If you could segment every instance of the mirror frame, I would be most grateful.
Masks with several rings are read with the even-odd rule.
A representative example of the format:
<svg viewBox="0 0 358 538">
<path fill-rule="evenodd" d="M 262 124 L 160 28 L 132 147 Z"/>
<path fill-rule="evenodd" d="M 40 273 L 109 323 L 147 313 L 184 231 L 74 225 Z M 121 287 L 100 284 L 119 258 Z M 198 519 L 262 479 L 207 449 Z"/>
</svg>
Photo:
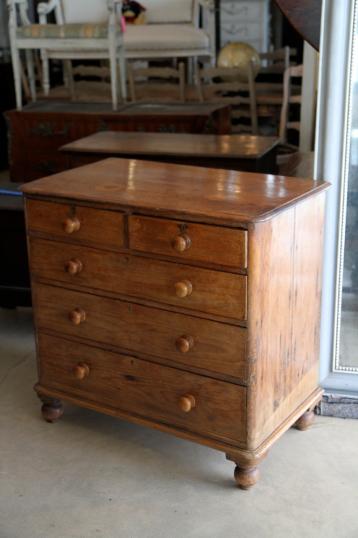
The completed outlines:
<svg viewBox="0 0 358 538">
<path fill-rule="evenodd" d="M 354 44 L 354 38 L 357 34 L 358 28 L 358 1 L 354 0 L 353 4 L 352 21 L 350 35 L 350 44 L 348 60 L 349 67 L 347 71 L 346 119 L 344 129 L 344 138 L 343 159 L 341 177 L 339 209 L 338 234 L 338 262 L 336 284 L 335 309 L 335 324 L 333 354 L 333 372 L 348 372 L 358 376 L 358 367 L 343 366 L 340 362 L 340 354 L 342 323 L 342 305 L 344 264 L 345 256 L 345 245 L 347 214 L 347 205 L 352 141 L 351 143 L 352 123 L 353 99 L 353 78 L 354 68 L 358 70 L 358 65 L 354 65 L 358 59 L 357 54 L 357 42 Z"/>
<path fill-rule="evenodd" d="M 336 356 L 339 331 L 337 323 L 339 313 L 338 309 L 337 282 L 339 277 L 342 233 L 342 200 L 345 191 L 347 172 L 347 153 L 349 146 L 347 135 L 349 124 L 350 69 L 347 70 L 348 59 L 352 58 L 352 43 L 354 15 L 358 0 L 323 0 L 322 10 L 319 79 L 315 150 L 315 166 L 314 175 L 315 179 L 324 179 L 332 184 L 328 193 L 327 202 L 325 237 L 322 307 L 320 372 L 321 384 L 327 393 L 358 394 L 358 375 L 341 367 L 337 368 Z"/>
</svg>

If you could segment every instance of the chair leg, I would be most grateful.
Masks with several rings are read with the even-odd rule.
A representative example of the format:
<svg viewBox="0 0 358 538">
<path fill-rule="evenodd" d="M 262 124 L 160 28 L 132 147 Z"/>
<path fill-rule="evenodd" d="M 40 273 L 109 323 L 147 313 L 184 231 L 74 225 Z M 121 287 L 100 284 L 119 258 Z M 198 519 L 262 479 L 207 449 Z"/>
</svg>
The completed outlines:
<svg viewBox="0 0 358 538">
<path fill-rule="evenodd" d="M 75 98 L 75 91 L 73 75 L 72 68 L 72 64 L 71 60 L 64 60 L 63 63 L 64 83 L 67 88 L 68 88 L 71 99 L 72 100 L 76 99 Z"/>
<path fill-rule="evenodd" d="M 194 66 L 195 58 L 190 57 L 187 59 L 188 69 L 188 84 L 192 85 L 193 83 L 194 85 L 194 71 L 195 67 Z"/>
<path fill-rule="evenodd" d="M 21 68 L 21 64 L 19 48 L 18 50 L 15 45 L 11 45 L 11 50 L 12 64 L 13 72 L 15 89 L 16 99 L 16 106 L 18 110 L 22 110 L 22 97 Z"/>
<path fill-rule="evenodd" d="M 198 78 L 199 74 L 199 70 L 198 57 L 193 57 L 192 61 L 193 63 L 193 82 L 196 86 Z"/>
<path fill-rule="evenodd" d="M 26 60 L 27 70 L 29 81 L 31 97 L 32 101 L 36 101 L 36 88 L 35 73 L 34 69 L 33 52 L 32 50 L 26 50 L 25 52 L 26 56 Z"/>
<path fill-rule="evenodd" d="M 120 78 L 121 96 L 123 101 L 127 101 L 127 71 L 126 60 L 123 49 L 119 49 L 119 63 L 120 75 L 119 73 Z"/>
<path fill-rule="evenodd" d="M 118 108 L 118 80 L 117 57 L 117 49 L 116 44 L 114 40 L 110 40 L 109 48 L 110 70 L 111 80 L 112 102 L 112 107 L 115 112 Z"/>
<path fill-rule="evenodd" d="M 42 63 L 43 77 L 43 91 L 45 96 L 48 96 L 50 92 L 50 79 L 49 64 L 49 60 L 46 53 L 43 50 L 41 53 Z"/>
</svg>

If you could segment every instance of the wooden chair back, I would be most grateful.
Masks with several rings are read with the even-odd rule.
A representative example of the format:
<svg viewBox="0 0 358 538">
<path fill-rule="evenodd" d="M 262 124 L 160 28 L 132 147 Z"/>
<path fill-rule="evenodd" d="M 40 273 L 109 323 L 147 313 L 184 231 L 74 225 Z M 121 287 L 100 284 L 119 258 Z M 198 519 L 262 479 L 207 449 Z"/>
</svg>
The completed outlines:
<svg viewBox="0 0 358 538">
<path fill-rule="evenodd" d="M 283 74 L 287 68 L 291 65 L 295 65 L 295 59 L 297 55 L 297 50 L 288 46 L 265 53 L 259 53 L 261 64 L 260 73 L 265 74 Z"/>
<path fill-rule="evenodd" d="M 293 85 L 293 79 L 302 79 L 303 75 L 303 64 L 295 66 L 291 66 L 286 69 L 284 76 L 284 80 L 283 103 L 281 113 L 279 135 L 282 142 L 287 143 L 287 131 L 290 129 L 300 132 L 300 120 L 296 121 L 289 121 L 290 105 L 302 105 L 302 93 L 298 94 L 292 91 Z"/>
<path fill-rule="evenodd" d="M 184 102 L 186 98 L 185 89 L 185 68 L 184 63 L 180 62 L 177 69 L 169 67 L 156 67 L 136 68 L 129 62 L 128 69 L 128 77 L 130 96 L 131 100 L 135 102 L 151 100 L 151 101 L 168 102 L 175 101 Z"/>
<path fill-rule="evenodd" d="M 262 63 L 261 67 L 255 82 L 257 103 L 258 117 L 270 119 L 272 125 L 276 127 L 278 134 L 280 121 L 280 115 L 283 103 L 283 99 L 284 83 L 283 85 L 284 74 L 287 68 L 294 64 L 298 51 L 287 46 L 270 52 L 260 54 L 260 58 Z M 300 87 L 294 88 L 296 93 L 300 92 Z"/>
<path fill-rule="evenodd" d="M 231 105 L 231 115 L 233 132 L 238 131 L 247 131 L 257 135 L 258 126 L 257 121 L 256 95 L 253 71 L 251 64 L 247 73 L 247 82 L 241 82 L 242 71 L 235 68 L 206 68 L 199 71 L 197 88 L 198 87 L 199 101 L 223 104 L 227 104 Z M 237 123 L 244 118 L 249 119 L 249 125 L 242 124 L 238 127 Z"/>
</svg>

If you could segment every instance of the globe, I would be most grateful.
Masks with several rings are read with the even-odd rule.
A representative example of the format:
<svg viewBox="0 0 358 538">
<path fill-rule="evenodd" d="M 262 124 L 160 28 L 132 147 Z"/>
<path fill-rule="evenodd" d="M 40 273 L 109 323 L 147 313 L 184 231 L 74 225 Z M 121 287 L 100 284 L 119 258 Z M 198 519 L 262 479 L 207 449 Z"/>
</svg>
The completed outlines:
<svg viewBox="0 0 358 538">
<path fill-rule="evenodd" d="M 243 42 L 233 42 L 225 45 L 219 54 L 217 64 L 221 68 L 237 68 L 242 74 L 234 78 L 239 78 L 240 81 L 245 82 L 247 81 L 247 75 L 248 67 L 251 61 L 254 76 L 255 78 L 260 69 L 260 58 L 258 53 L 255 48 L 248 44 Z"/>
</svg>

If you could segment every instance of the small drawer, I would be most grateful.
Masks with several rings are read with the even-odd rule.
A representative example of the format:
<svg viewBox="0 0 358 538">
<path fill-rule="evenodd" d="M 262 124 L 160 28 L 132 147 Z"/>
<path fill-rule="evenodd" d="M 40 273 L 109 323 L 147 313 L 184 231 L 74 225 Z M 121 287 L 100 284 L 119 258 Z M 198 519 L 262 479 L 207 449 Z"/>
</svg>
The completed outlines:
<svg viewBox="0 0 358 538">
<path fill-rule="evenodd" d="M 247 266 L 247 231 L 222 227 L 146 217 L 132 216 L 129 219 L 129 233 L 130 247 L 135 250 L 179 258 L 185 260 L 204 262 L 224 266 L 229 266 L 244 270 Z"/>
<path fill-rule="evenodd" d="M 206 371 L 228 375 L 246 383 L 247 368 L 246 363 L 246 349 L 247 329 L 207 320 L 123 301 L 105 298 L 94 295 L 35 283 L 33 290 L 36 320 L 39 329 L 45 329 L 103 344 L 114 346 L 122 349 L 141 353 Z"/>
<path fill-rule="evenodd" d="M 172 426 L 177 426 L 205 436 L 236 443 L 245 441 L 246 425 L 246 389 L 240 386 L 182 371 L 129 356 L 120 355 L 94 348 L 90 346 L 71 343 L 60 338 L 48 336 L 40 333 L 38 338 L 40 365 L 40 384 L 46 388 L 58 390 L 86 401 L 94 402 L 101 406 L 108 407 Z"/>
<path fill-rule="evenodd" d="M 247 288 L 247 276 L 152 259 L 113 252 L 96 250 L 88 247 L 46 240 L 30 237 L 31 269 L 33 278 L 51 280 L 57 283 L 62 282 L 81 287 L 86 287 L 177 306 L 187 309 L 239 320 L 246 320 Z"/>
<path fill-rule="evenodd" d="M 117 212 L 91 208 L 69 204 L 64 204 L 28 199 L 26 202 L 27 223 L 29 231 L 36 231 L 57 238 L 66 238 L 74 242 L 84 243 L 114 250 L 120 249 L 124 243 L 124 218 L 122 214 Z"/>
<path fill-rule="evenodd" d="M 256 21 L 260 19 L 263 15 L 262 2 L 256 2 L 252 0 L 246 1 L 232 1 L 221 1 L 221 10 L 220 14 L 222 22 L 229 22 L 234 19 L 241 22 L 250 21 Z"/>
</svg>

